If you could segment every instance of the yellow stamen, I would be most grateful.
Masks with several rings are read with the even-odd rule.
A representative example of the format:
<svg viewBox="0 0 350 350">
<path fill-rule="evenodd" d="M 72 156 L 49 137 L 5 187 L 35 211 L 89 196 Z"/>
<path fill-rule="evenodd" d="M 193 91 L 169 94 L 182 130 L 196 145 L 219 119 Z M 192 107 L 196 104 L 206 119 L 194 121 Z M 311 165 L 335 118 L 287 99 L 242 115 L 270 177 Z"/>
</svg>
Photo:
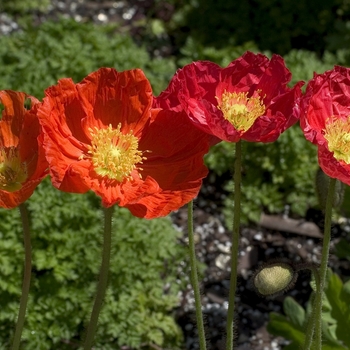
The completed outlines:
<svg viewBox="0 0 350 350">
<path fill-rule="evenodd" d="M 333 154 L 335 158 L 339 161 L 343 161 L 347 164 L 350 164 L 350 116 L 348 116 L 347 119 L 336 119 L 333 117 L 330 118 L 330 122 L 326 125 L 325 132 L 324 136 L 328 143 L 328 148 Z"/>
<path fill-rule="evenodd" d="M 14 147 L 7 148 L 0 148 L 0 190 L 4 190 L 10 192 L 14 192 L 20 190 L 22 187 L 22 183 L 26 181 L 27 177 L 27 168 L 26 164 L 21 162 L 19 154 L 18 148 Z"/>
<path fill-rule="evenodd" d="M 112 129 L 111 124 L 105 129 L 89 129 L 92 137 L 91 145 L 88 152 L 91 155 L 92 163 L 97 174 L 103 177 L 121 182 L 125 179 L 132 179 L 131 172 L 137 168 L 137 164 L 142 164 L 142 160 L 147 159 L 142 156 L 142 151 L 138 151 L 138 138 L 134 136 L 132 130 L 128 134 L 124 134 L 120 131 L 121 127 L 120 123 L 116 129 Z"/>
<path fill-rule="evenodd" d="M 218 107 L 223 113 L 225 119 L 229 121 L 238 131 L 245 132 L 252 126 L 257 118 L 264 114 L 265 110 L 265 106 L 259 96 L 253 97 L 247 97 L 248 92 L 237 92 L 230 93 L 225 91 L 221 98 L 221 103 Z"/>
</svg>

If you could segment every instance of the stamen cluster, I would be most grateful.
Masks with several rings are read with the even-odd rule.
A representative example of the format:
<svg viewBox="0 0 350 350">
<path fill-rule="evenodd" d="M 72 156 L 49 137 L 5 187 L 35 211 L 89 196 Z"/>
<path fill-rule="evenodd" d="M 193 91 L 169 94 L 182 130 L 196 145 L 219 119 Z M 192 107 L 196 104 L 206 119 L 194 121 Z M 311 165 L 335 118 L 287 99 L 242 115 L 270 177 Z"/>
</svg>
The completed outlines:
<svg viewBox="0 0 350 350">
<path fill-rule="evenodd" d="M 333 116 L 327 124 L 326 124 L 324 136 L 328 143 L 328 147 L 331 152 L 333 152 L 335 158 L 340 161 L 344 161 L 346 164 L 350 164 L 350 117 L 347 117 L 347 119 L 335 119 Z"/>
<path fill-rule="evenodd" d="M 221 98 L 221 103 L 219 103 L 218 107 L 223 113 L 224 118 L 230 122 L 238 131 L 245 132 L 253 125 L 256 119 L 265 113 L 265 107 L 262 100 L 257 96 L 248 97 L 248 92 L 234 92 L 232 93 L 225 91 Z"/>
<path fill-rule="evenodd" d="M 17 191 L 21 189 L 22 185 L 27 179 L 27 168 L 26 163 L 21 161 L 19 154 L 18 149 L 14 147 L 7 148 L 9 149 L 3 148 L 0 151 L 0 190 L 4 190 L 10 192 Z"/>
<path fill-rule="evenodd" d="M 138 151 L 138 138 L 133 135 L 133 130 L 126 134 L 121 133 L 121 124 L 119 123 L 117 128 L 113 129 L 111 125 L 104 129 L 97 129 L 99 128 L 90 129 L 92 139 L 91 143 L 88 147 L 89 151 L 87 152 L 91 155 L 92 163 L 97 174 L 103 177 L 121 182 L 125 179 L 129 180 L 132 179 L 131 173 L 137 168 L 137 164 L 142 164 L 142 160 L 147 158 L 142 157 L 142 151 Z"/>
</svg>

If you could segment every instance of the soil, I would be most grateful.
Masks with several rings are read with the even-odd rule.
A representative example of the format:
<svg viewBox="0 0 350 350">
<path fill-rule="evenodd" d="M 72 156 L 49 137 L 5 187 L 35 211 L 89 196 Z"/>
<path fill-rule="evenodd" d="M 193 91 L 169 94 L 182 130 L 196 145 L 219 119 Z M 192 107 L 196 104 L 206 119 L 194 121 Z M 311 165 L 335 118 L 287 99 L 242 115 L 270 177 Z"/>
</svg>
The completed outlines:
<svg viewBox="0 0 350 350">
<path fill-rule="evenodd" d="M 269 334 L 266 328 L 268 323 L 270 311 L 283 313 L 283 301 L 286 296 L 291 296 L 305 308 L 311 292 L 310 281 L 311 275 L 307 270 L 301 271 L 293 288 L 284 294 L 274 298 L 264 298 L 259 296 L 252 287 L 251 277 L 261 264 L 278 259 L 286 260 L 292 263 L 312 263 L 317 265 L 320 261 L 323 224 L 323 214 L 319 210 L 310 209 L 305 218 L 294 219 L 284 216 L 262 214 L 263 219 L 258 223 L 241 226 L 238 274 L 239 272 L 236 300 L 236 313 L 235 317 L 236 337 L 236 350 L 252 349 L 257 350 L 281 349 L 289 343 L 285 339 Z M 222 189 L 222 178 L 210 183 L 208 177 L 204 182 L 201 192 L 195 203 L 194 216 L 194 224 L 197 258 L 207 266 L 201 284 L 202 303 L 206 326 L 208 349 L 218 350 L 225 349 L 226 318 L 227 314 L 230 271 L 230 266 L 231 231 L 224 226 L 224 219 L 221 213 L 223 198 L 227 195 Z M 194 299 L 190 286 L 183 294 L 181 307 L 178 311 L 178 321 L 184 331 L 187 349 L 199 349 L 194 319 Z M 334 223 L 332 229 L 331 253 L 341 237 L 347 237 L 350 230 L 349 220 L 343 219 L 342 225 Z M 330 254 L 329 266 L 342 277 L 350 276 L 349 261 L 342 259 L 338 259 L 336 255 Z M 187 209 L 183 208 L 173 215 L 174 221 L 186 233 L 187 217 Z M 285 223 L 284 230 L 273 228 L 281 226 L 281 222 Z"/>
<path fill-rule="evenodd" d="M 304 307 L 310 295 L 310 274 L 306 272 L 301 273 L 293 289 L 281 296 L 267 300 L 259 297 L 251 287 L 250 278 L 261 263 L 277 258 L 287 259 L 293 262 L 308 262 L 319 263 L 321 247 L 320 241 L 322 229 L 322 213 L 316 210 L 310 210 L 305 217 L 300 219 L 272 216 L 268 216 L 259 223 L 253 223 L 241 227 L 238 288 L 236 299 L 236 350 L 252 349 L 257 350 L 281 349 L 288 341 L 271 335 L 266 330 L 270 311 L 282 312 L 282 304 L 286 295 L 290 295 Z M 202 190 L 195 202 L 194 223 L 197 257 L 206 266 L 201 283 L 202 303 L 206 326 L 208 350 L 220 350 L 225 348 L 225 323 L 228 305 L 227 298 L 229 289 L 231 234 L 230 230 L 225 227 L 222 212 L 223 200 L 227 194 L 223 191 L 222 179 L 208 177 L 204 182 Z M 39 24 L 48 19 L 55 19 L 62 15 L 71 17 L 80 22 L 91 21 L 98 23 L 107 23 L 116 22 L 130 31 L 137 42 L 143 38 L 138 22 L 146 19 L 151 9 L 154 17 L 165 20 L 169 19 L 174 9 L 168 2 L 160 2 L 156 8 L 153 0 L 90 1 L 86 0 L 51 0 L 49 11 L 44 14 L 33 10 L 34 23 Z M 184 333 L 186 350 L 199 349 L 194 318 L 194 300 L 190 284 L 182 293 L 179 307 L 176 311 L 177 320 Z M 11 18 L 5 13 L 0 13 L 0 34 L 5 35 L 21 29 L 17 23 L 20 15 Z M 350 276 L 349 262 L 338 258 L 331 253 L 329 265 L 336 272 L 342 276 Z M 187 229 L 187 211 L 185 207 L 172 214 L 174 225 L 185 233 Z M 333 230 L 332 249 L 341 237 L 348 235 L 350 226 L 347 219 L 341 225 L 334 225 Z M 160 53 L 165 55 L 175 50 L 171 47 L 163 47 Z M 306 221 L 314 226 L 311 231 L 301 229 Z M 187 244 L 186 234 L 181 242 Z"/>
</svg>

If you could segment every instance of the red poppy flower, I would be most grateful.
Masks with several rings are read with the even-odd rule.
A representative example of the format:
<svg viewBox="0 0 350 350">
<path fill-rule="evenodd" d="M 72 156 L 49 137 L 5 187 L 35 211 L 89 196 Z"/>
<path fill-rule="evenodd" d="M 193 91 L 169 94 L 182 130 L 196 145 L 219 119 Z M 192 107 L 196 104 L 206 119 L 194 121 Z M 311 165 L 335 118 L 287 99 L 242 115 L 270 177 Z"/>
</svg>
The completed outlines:
<svg viewBox="0 0 350 350">
<path fill-rule="evenodd" d="M 327 71 L 322 74 L 314 74 L 314 77 L 309 82 L 307 86 L 305 95 L 302 99 L 300 125 L 307 139 L 318 146 L 318 157 L 320 166 L 327 175 L 333 178 L 337 178 L 343 182 L 350 185 L 350 69 L 345 67 L 335 66 L 334 69 Z"/>
<path fill-rule="evenodd" d="M 194 127 L 184 113 L 152 108 L 152 90 L 149 82 L 141 70 L 137 69 L 119 72 L 111 68 L 102 68 L 88 75 L 82 82 L 75 85 L 71 79 L 61 79 L 56 86 L 48 88 L 38 115 L 44 131 L 44 146 L 49 164 L 53 185 L 62 191 L 79 193 L 83 193 L 91 189 L 102 198 L 102 204 L 107 207 L 116 204 L 127 208 L 138 217 L 152 218 L 166 215 L 193 199 L 198 193 L 203 178 L 208 172 L 203 163 L 203 156 L 209 149 L 208 138 L 204 133 Z"/>
<path fill-rule="evenodd" d="M 16 207 L 28 199 L 32 194 L 36 187 L 47 173 L 47 164 L 41 142 L 41 129 L 36 115 L 36 111 L 39 104 L 37 99 L 24 93 L 10 90 L 4 90 L 0 92 L 0 101 L 3 107 L 2 116 L 0 123 L 0 206 L 8 209 Z M 31 107 L 28 111 L 25 107 L 26 100 L 31 103 Z"/>
<path fill-rule="evenodd" d="M 232 62 L 225 68 L 221 68 L 212 62 L 204 61 L 193 62 L 178 71 L 170 83 L 168 88 L 156 99 L 155 105 L 171 108 L 176 110 L 182 107 L 188 115 L 192 122 L 200 129 L 225 141 L 236 142 L 241 139 L 257 142 L 274 142 L 282 132 L 295 123 L 299 117 L 299 108 L 298 103 L 301 96 L 301 87 L 304 82 L 300 82 L 292 88 L 286 87 L 291 79 L 291 74 L 285 66 L 283 59 L 275 54 L 270 61 L 265 55 L 248 52 L 241 57 Z"/>
</svg>

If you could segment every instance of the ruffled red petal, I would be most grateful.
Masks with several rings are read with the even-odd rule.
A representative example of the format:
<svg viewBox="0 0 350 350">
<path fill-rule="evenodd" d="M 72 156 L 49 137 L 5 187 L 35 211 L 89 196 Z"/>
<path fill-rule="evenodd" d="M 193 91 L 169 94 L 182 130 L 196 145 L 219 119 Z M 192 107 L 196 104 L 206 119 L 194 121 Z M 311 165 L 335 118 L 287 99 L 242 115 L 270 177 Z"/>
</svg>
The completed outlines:
<svg viewBox="0 0 350 350">
<path fill-rule="evenodd" d="M 176 210 L 196 197 L 199 191 L 199 187 L 195 184 L 194 188 L 185 190 L 177 191 L 164 191 L 160 193 L 155 194 L 151 196 L 146 196 L 141 199 L 137 203 L 133 204 L 131 203 L 124 206 L 129 209 L 133 215 L 142 218 L 150 219 L 158 217 L 166 216 L 172 211 Z"/>
<path fill-rule="evenodd" d="M 143 177 L 150 176 L 156 179 L 159 185 L 162 190 L 177 190 L 184 189 L 188 184 L 203 178 L 207 175 L 207 169 L 204 165 L 203 160 L 203 156 L 208 152 L 210 136 L 202 132 L 193 126 L 184 112 L 179 113 L 168 110 L 153 111 L 157 116 L 154 122 L 146 129 L 144 134 L 139 143 L 140 149 L 144 150 L 144 154 L 147 159 L 143 161 L 141 173 Z"/>
<path fill-rule="evenodd" d="M 350 166 L 342 161 L 338 161 L 334 158 L 333 153 L 329 151 L 325 144 L 318 147 L 318 161 L 320 166 L 324 173 L 328 175 L 329 177 L 338 179 L 344 183 L 350 186 Z"/>
<path fill-rule="evenodd" d="M 10 90 L 0 91 L 0 100 L 4 107 L 0 124 L 0 148 L 4 148 L 13 147 L 18 149 L 21 164 L 25 164 L 27 177 L 21 188 L 17 191 L 11 192 L 0 190 L 0 206 L 8 209 L 16 207 L 28 199 L 32 194 L 37 186 L 47 174 L 48 165 L 46 161 L 42 144 L 42 138 L 41 129 L 36 114 L 39 101 L 35 98 L 24 93 Z M 31 103 L 31 107 L 28 111 L 24 105 L 27 98 Z"/>
<path fill-rule="evenodd" d="M 177 72 L 169 85 L 168 89 L 157 98 L 155 105 L 165 108 L 169 108 L 178 111 L 180 104 L 194 125 L 203 131 L 225 141 L 236 142 L 241 139 L 252 141 L 271 142 L 277 139 L 280 134 L 299 120 L 299 109 L 298 104 L 301 94 L 302 81 L 291 89 L 287 85 L 291 79 L 291 73 L 286 67 L 282 57 L 274 54 L 270 61 L 265 55 L 248 52 L 241 57 L 230 63 L 227 68 L 222 68 L 210 62 L 204 61 L 193 62 Z M 224 118 L 223 114 L 218 107 L 222 94 L 226 92 L 247 92 L 249 97 L 258 91 L 263 98 L 267 113 L 256 120 L 255 124 L 246 133 L 236 130 L 232 124 Z"/>
<path fill-rule="evenodd" d="M 302 95 L 301 88 L 304 82 L 299 82 L 292 89 L 288 89 L 285 93 L 278 95 L 272 100 L 269 103 L 266 107 L 266 111 L 265 115 L 258 118 L 254 123 L 251 128 L 242 135 L 242 139 L 253 142 L 273 142 L 277 140 L 281 133 L 296 123 L 300 117 L 300 102 Z"/>
<path fill-rule="evenodd" d="M 324 132 L 328 121 L 331 118 L 346 120 L 350 114 L 350 69 L 345 67 L 335 66 L 334 69 L 327 71 L 322 74 L 314 74 L 314 77 L 308 83 L 305 94 L 301 102 L 301 113 L 300 124 L 306 138 L 307 139 L 318 146 L 318 159 L 321 169 L 329 176 L 350 185 L 350 165 L 341 160 L 339 161 L 335 158 L 333 153 L 328 148 L 328 143 L 324 136 Z"/>
<path fill-rule="evenodd" d="M 251 52 L 246 52 L 244 55 L 230 63 L 227 68 L 225 68 L 221 71 L 220 88 L 221 89 L 216 92 L 221 95 L 225 91 L 232 91 L 249 92 L 248 95 L 252 95 L 254 91 L 261 90 L 264 97 L 264 103 L 267 104 L 278 95 L 289 90 L 287 86 L 291 79 L 291 73 L 285 66 L 283 58 L 278 55 L 273 55 L 270 61 L 266 56 L 259 54 L 255 54 Z"/>
<path fill-rule="evenodd" d="M 323 131 L 326 125 L 326 121 L 333 116 L 345 118 L 350 115 L 350 69 L 343 67 L 335 66 L 333 70 L 327 71 L 322 74 L 314 74 L 314 78 L 310 80 L 307 86 L 305 95 L 302 99 L 301 104 L 302 114 L 300 120 L 300 125 L 304 132 L 306 138 L 313 143 L 323 145 L 326 141 L 323 135 Z"/>
</svg>

